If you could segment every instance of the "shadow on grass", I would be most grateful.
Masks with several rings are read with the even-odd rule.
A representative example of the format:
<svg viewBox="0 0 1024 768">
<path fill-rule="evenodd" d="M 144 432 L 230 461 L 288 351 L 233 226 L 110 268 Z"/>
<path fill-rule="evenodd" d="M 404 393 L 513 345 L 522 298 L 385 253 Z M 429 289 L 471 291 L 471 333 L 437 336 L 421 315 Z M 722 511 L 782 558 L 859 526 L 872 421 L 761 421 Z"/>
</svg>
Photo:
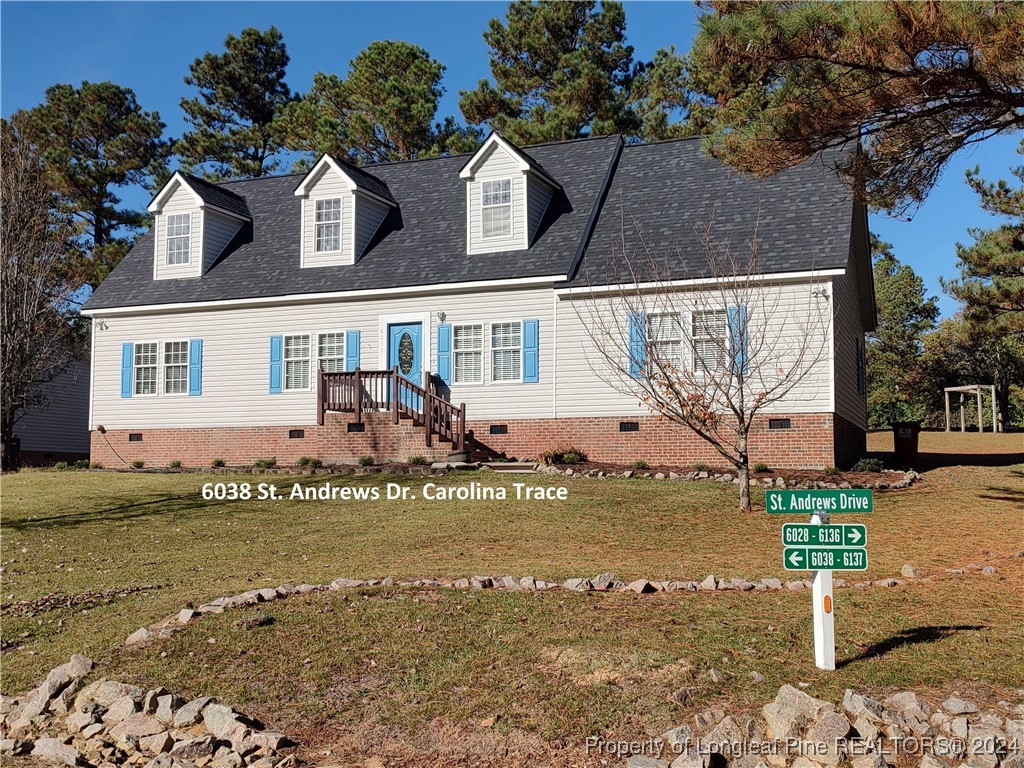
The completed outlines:
<svg viewBox="0 0 1024 768">
<path fill-rule="evenodd" d="M 842 668 L 860 661 L 881 657 L 895 650 L 906 646 L 941 641 L 962 632 L 977 631 L 984 629 L 984 625 L 950 625 L 946 626 L 927 626 L 904 630 L 893 636 L 869 646 L 857 656 L 837 662 L 837 668 Z"/>
<path fill-rule="evenodd" d="M 1016 453 L 934 453 L 921 451 L 912 468 L 918 471 L 924 471 L 953 466 L 1007 467 L 1024 463 L 1024 452 Z M 865 458 L 876 458 L 882 460 L 887 467 L 894 468 L 898 466 L 893 453 L 884 451 L 872 451 L 865 454 Z"/>
</svg>

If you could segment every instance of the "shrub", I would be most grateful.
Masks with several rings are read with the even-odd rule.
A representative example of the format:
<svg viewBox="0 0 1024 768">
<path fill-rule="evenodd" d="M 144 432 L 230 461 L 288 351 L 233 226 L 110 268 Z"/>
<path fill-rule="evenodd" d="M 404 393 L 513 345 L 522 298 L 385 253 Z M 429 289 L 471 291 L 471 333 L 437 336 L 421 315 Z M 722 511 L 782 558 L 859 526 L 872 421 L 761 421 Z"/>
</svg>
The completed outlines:
<svg viewBox="0 0 1024 768">
<path fill-rule="evenodd" d="M 80 459 L 75 461 L 72 465 L 73 468 L 77 470 L 84 470 L 89 468 L 89 461 L 86 459 Z"/>
<path fill-rule="evenodd" d="M 699 472 L 704 472 L 709 471 L 710 467 L 704 463 L 698 462 L 693 465 L 694 471 Z"/>
<path fill-rule="evenodd" d="M 211 462 L 211 467 L 218 468 L 222 468 L 227 464 L 223 458 L 214 458 Z"/>
<path fill-rule="evenodd" d="M 840 474 L 839 470 L 834 466 L 826 466 L 823 473 L 827 476 L 832 477 L 836 476 Z"/>
<path fill-rule="evenodd" d="M 376 462 L 373 456 L 365 455 L 359 457 L 358 461 L 359 465 L 364 466 L 373 466 Z"/>
<path fill-rule="evenodd" d="M 145 466 L 145 462 L 140 459 L 136 459 L 131 462 L 131 466 L 136 469 L 140 469 Z"/>
<path fill-rule="evenodd" d="M 542 458 L 546 464 L 565 464 L 570 465 L 584 463 L 586 460 L 586 454 L 581 450 L 571 446 L 563 446 L 550 449 L 542 454 Z"/>
<path fill-rule="evenodd" d="M 646 461 L 642 460 L 637 460 L 632 465 L 634 469 L 643 470 L 648 469 L 649 465 Z"/>
<path fill-rule="evenodd" d="M 884 463 L 881 459 L 875 458 L 861 458 L 852 466 L 851 470 L 857 472 L 872 472 L 876 473 L 884 471 Z"/>
<path fill-rule="evenodd" d="M 98 462 L 94 462 L 91 464 L 91 468 L 94 469 L 98 470 L 103 469 L 103 467 L 102 463 Z"/>
<path fill-rule="evenodd" d="M 65 471 L 70 467 L 66 461 L 59 461 L 54 463 L 53 469 L 57 471 Z"/>
<path fill-rule="evenodd" d="M 426 465 L 430 463 L 428 459 L 424 456 L 420 455 L 415 455 L 408 458 L 408 463 L 412 465 Z"/>
<path fill-rule="evenodd" d="M 254 463 L 255 468 L 268 469 L 275 467 L 277 465 L 277 461 L 276 457 L 269 457 L 267 458 L 258 458 Z"/>
<path fill-rule="evenodd" d="M 182 465 L 181 461 L 176 459 L 169 462 L 169 469 L 180 469 Z"/>
<path fill-rule="evenodd" d="M 302 467 L 309 467 L 312 461 L 312 458 L 307 456 L 301 456 L 297 461 L 297 466 Z"/>
<path fill-rule="evenodd" d="M 763 462 L 759 462 L 754 465 L 753 469 L 755 473 L 764 473 L 770 471 L 769 466 Z"/>
</svg>

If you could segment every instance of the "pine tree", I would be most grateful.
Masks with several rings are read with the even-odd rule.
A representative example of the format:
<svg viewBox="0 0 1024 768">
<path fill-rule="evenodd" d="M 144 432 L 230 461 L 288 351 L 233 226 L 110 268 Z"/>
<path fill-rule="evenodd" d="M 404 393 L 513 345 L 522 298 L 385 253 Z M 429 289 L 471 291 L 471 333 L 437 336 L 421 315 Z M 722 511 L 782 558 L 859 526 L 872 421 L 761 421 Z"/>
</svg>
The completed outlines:
<svg viewBox="0 0 1024 768">
<path fill-rule="evenodd" d="M 760 174 L 770 174 L 796 164 L 824 149 L 863 141 L 865 152 L 840 161 L 839 171 L 864 180 L 869 203 L 899 213 L 921 203 L 954 153 L 1001 132 L 1024 128 L 1024 2 L 982 2 L 739 2 L 716 0 L 706 3 L 689 61 L 691 84 L 696 93 L 689 117 L 693 131 L 710 132 L 713 153 L 735 166 Z"/>
<path fill-rule="evenodd" d="M 284 115 L 287 105 L 295 99 L 285 81 L 285 72 L 289 59 L 282 35 L 274 26 L 264 31 L 251 27 L 243 30 L 240 36 L 229 35 L 225 41 L 225 50 L 222 54 L 208 53 L 194 60 L 183 82 L 200 90 L 198 97 L 180 101 L 186 120 L 194 129 L 182 135 L 175 148 L 187 170 L 197 170 L 212 178 L 244 178 L 268 175 L 277 169 L 279 164 L 275 157 L 284 146 Z"/>
<path fill-rule="evenodd" d="M 990 183 L 980 177 L 980 168 L 967 171 L 967 182 L 979 195 L 983 210 L 993 215 L 1010 217 L 1011 221 L 992 229 L 973 228 L 969 230 L 975 241 L 969 245 L 957 244 L 960 278 L 945 283 L 944 287 L 965 305 L 965 316 L 968 322 L 992 335 L 1009 333 L 1024 337 L 1024 187 L 1015 187 L 1005 180 Z M 1024 182 L 1024 165 L 1010 170 L 1019 181 Z M 1016 152 L 1024 156 L 1024 140 Z"/>
</svg>

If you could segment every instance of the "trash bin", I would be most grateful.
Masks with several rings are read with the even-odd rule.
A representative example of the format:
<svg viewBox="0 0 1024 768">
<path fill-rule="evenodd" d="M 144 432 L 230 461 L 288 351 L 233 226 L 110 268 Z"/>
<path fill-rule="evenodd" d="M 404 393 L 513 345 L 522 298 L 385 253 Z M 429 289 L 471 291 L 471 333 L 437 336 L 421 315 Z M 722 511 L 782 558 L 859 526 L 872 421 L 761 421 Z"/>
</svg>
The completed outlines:
<svg viewBox="0 0 1024 768">
<path fill-rule="evenodd" d="M 892 422 L 894 437 L 894 454 L 896 462 L 904 467 L 913 467 L 917 464 L 919 434 L 922 423 L 915 421 Z"/>
</svg>

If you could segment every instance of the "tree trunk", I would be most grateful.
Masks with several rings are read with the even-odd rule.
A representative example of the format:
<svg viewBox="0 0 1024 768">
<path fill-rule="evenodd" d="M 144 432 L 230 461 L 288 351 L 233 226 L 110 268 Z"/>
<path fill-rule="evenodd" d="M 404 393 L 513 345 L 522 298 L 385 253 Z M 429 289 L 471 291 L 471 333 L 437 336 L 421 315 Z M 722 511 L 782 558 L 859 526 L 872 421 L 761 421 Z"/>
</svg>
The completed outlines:
<svg viewBox="0 0 1024 768">
<path fill-rule="evenodd" d="M 15 471 L 19 468 L 20 460 L 19 456 L 20 452 L 15 446 L 16 440 L 13 433 L 14 419 L 5 414 L 0 419 L 0 441 L 2 441 L 2 455 L 0 455 L 0 469 L 5 472 L 11 471 Z"/>
<path fill-rule="evenodd" d="M 738 441 L 738 454 L 739 458 L 738 469 L 738 473 L 740 489 L 740 510 L 743 512 L 748 512 L 752 510 L 750 495 L 749 460 L 747 444 L 747 434 L 741 434 Z"/>
</svg>

